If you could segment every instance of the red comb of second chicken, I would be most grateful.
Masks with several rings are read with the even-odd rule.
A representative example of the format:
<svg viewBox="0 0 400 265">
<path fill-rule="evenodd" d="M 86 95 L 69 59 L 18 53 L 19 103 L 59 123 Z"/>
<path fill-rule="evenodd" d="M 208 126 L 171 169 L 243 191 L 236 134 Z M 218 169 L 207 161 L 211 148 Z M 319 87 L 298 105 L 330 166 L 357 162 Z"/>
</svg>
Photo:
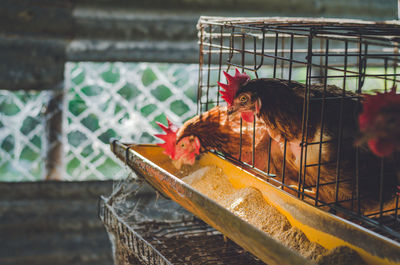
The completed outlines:
<svg viewBox="0 0 400 265">
<path fill-rule="evenodd" d="M 223 72 L 227 80 L 228 84 L 224 84 L 219 82 L 217 82 L 220 87 L 224 89 L 224 92 L 223 90 L 219 91 L 221 94 L 223 99 L 227 102 L 230 107 L 233 103 L 234 98 L 241 85 L 250 80 L 250 77 L 245 73 L 241 74 L 237 68 L 234 76 L 229 75 L 226 71 Z"/>
<path fill-rule="evenodd" d="M 175 159 L 176 147 L 175 149 L 177 130 L 178 130 L 174 124 L 173 125 L 167 117 L 168 126 L 169 127 L 167 127 L 161 123 L 157 122 L 156 122 L 160 127 L 166 134 L 155 134 L 155 136 L 163 140 L 165 142 L 156 144 L 158 145 L 164 149 L 164 153 L 170 157 L 171 159 Z"/>
<path fill-rule="evenodd" d="M 379 93 L 372 95 L 366 95 L 363 105 L 363 111 L 359 116 L 359 124 L 360 130 L 363 134 L 363 140 L 367 140 L 368 145 L 372 152 L 378 156 L 383 157 L 391 155 L 396 150 L 400 150 L 400 94 L 396 94 L 396 87 L 393 87 L 391 92 Z"/>
<path fill-rule="evenodd" d="M 389 92 L 383 93 L 379 93 L 379 92 L 374 95 L 366 95 L 365 100 L 363 104 L 363 112 L 359 117 L 359 121 L 360 129 L 363 130 L 370 126 L 375 120 L 377 115 L 379 115 L 381 110 L 386 107 L 392 105 L 394 106 L 400 104 L 400 94 L 396 94 L 396 89 L 395 87 Z"/>
</svg>

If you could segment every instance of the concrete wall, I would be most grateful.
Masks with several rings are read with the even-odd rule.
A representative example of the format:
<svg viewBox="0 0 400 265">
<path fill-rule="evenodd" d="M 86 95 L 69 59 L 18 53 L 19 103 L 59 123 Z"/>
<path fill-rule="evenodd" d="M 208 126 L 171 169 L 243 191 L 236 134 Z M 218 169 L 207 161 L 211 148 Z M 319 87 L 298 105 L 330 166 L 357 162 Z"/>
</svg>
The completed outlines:
<svg viewBox="0 0 400 265">
<path fill-rule="evenodd" d="M 108 265 L 113 263 L 110 244 L 105 229 L 98 216 L 98 199 L 100 195 L 111 195 L 112 182 L 108 181 L 102 182 L 57 182 L 49 181 L 47 182 L 17 183 L 0 183 L 0 264 L 7 265 L 35 264 L 40 265 L 60 265 L 75 264 L 90 265 Z"/>
</svg>

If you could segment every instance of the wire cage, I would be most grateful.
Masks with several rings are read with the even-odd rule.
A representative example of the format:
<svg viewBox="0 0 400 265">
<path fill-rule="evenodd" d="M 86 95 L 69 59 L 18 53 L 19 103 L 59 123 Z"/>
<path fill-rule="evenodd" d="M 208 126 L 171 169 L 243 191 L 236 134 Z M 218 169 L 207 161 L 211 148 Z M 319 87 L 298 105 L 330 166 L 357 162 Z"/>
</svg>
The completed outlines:
<svg viewBox="0 0 400 265">
<path fill-rule="evenodd" d="M 395 158 L 380 158 L 365 154 L 364 148 L 355 146 L 354 142 L 358 136 L 354 124 L 362 105 L 363 94 L 374 91 L 388 91 L 400 81 L 398 70 L 400 25 L 396 22 L 381 23 L 352 20 L 343 20 L 288 18 L 233 18 L 201 17 L 198 24 L 200 44 L 199 77 L 197 111 L 199 115 L 218 105 L 225 104 L 221 98 L 217 81 L 225 82 L 222 72 L 238 69 L 254 78 L 272 78 L 283 79 L 289 84 L 298 82 L 304 85 L 301 121 L 300 155 L 296 159 L 295 172 L 290 172 L 290 144 L 286 139 L 281 147 L 282 160 L 278 170 L 272 171 L 271 140 L 267 152 L 267 167 L 262 169 L 255 167 L 255 158 L 257 154 L 254 145 L 255 139 L 253 134 L 253 160 L 249 163 L 241 159 L 242 137 L 240 137 L 239 156 L 236 160 L 254 171 L 267 180 L 308 203 L 346 218 L 392 239 L 400 241 L 399 194 L 396 190 Z M 320 122 L 318 137 L 309 138 L 311 127 L 310 120 L 317 115 Z M 330 122 L 337 131 L 334 138 L 324 138 Z M 333 95 L 326 92 L 334 85 L 340 92 Z M 322 92 L 315 97 L 315 88 Z M 353 113 L 349 113 L 348 104 Z"/>
<path fill-rule="evenodd" d="M 115 264 L 121 265 L 126 264 L 155 264 L 160 265 L 183 264 L 246 264 L 263 265 L 263 262 L 230 240 L 225 238 L 222 234 L 188 212 L 173 201 L 157 196 L 156 192 L 142 182 L 129 176 L 125 181 L 121 182 L 116 192 L 107 197 L 101 197 L 99 201 L 99 216 L 107 229 L 113 248 Z"/>
</svg>

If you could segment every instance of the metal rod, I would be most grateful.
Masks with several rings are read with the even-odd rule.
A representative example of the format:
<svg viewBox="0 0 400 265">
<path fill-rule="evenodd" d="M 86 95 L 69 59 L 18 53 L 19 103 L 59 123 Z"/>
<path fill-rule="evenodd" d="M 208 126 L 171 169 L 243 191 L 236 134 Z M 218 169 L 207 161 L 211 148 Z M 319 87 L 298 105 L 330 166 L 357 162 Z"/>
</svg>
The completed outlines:
<svg viewBox="0 0 400 265">
<path fill-rule="evenodd" d="M 281 79 L 285 78 L 284 77 L 284 71 L 285 61 L 286 59 L 288 61 L 290 60 L 284 57 L 285 53 L 284 46 L 285 48 L 285 36 L 282 35 L 281 38 L 281 58 L 284 58 L 285 60 L 282 60 L 280 60 L 281 64 L 280 70 L 281 72 Z"/>
<path fill-rule="evenodd" d="M 290 23 L 285 23 L 285 25 L 274 25 L 269 23 L 266 26 L 265 22 L 259 22 L 259 26 L 254 23 L 250 26 L 235 24 L 226 24 L 229 27 L 235 27 L 241 29 L 255 30 L 256 31 L 261 29 L 259 28 L 264 28 L 271 32 L 277 32 L 289 34 L 297 30 L 296 35 L 300 37 L 308 37 L 309 35 L 308 29 L 312 28 L 318 38 L 328 38 L 332 40 L 341 40 L 346 39 L 350 42 L 359 43 L 363 43 L 376 41 L 376 44 L 387 47 L 391 47 L 390 40 L 400 34 L 398 33 L 399 29 L 397 25 L 387 25 L 379 28 L 381 36 L 376 36 L 376 28 L 380 25 L 376 24 L 371 25 L 361 24 L 351 27 L 347 25 L 340 26 L 336 25 L 331 27 L 324 25 L 321 23 L 311 23 L 306 25 L 302 24 L 294 25 Z M 220 23 L 218 22 L 209 22 L 206 24 L 225 25 L 225 22 Z M 363 35 L 363 40 L 358 40 L 359 33 Z M 296 26 L 301 28 L 296 30 Z M 375 35 L 371 35 L 371 30 Z M 333 31 L 326 31 L 330 29 Z"/>
<path fill-rule="evenodd" d="M 220 35 L 221 33 L 220 46 L 219 60 L 218 69 L 218 81 L 221 81 L 222 62 L 222 52 L 223 40 L 222 36 L 224 31 L 224 26 L 220 26 Z M 220 88 L 218 85 L 217 100 L 217 105 L 219 105 L 220 93 Z"/>
<path fill-rule="evenodd" d="M 274 60 L 278 59 L 282 61 L 286 61 L 290 62 L 290 59 L 275 55 L 272 55 L 257 53 L 257 55 L 269 58 L 274 58 Z M 237 49 L 233 49 L 229 48 L 230 49 L 232 53 L 235 52 L 253 54 L 253 52 L 249 50 L 241 51 L 243 50 Z M 375 77 L 379 79 L 384 79 L 381 74 L 365 74 L 365 76 L 370 76 Z M 302 61 L 292 59 L 292 62 L 306 66 L 309 63 Z M 341 72 L 343 72 L 343 69 L 332 66 L 330 66 L 329 69 Z M 348 75 L 348 77 L 358 77 L 358 73 L 357 72 L 348 70 L 349 73 L 353 73 L 354 75 L 355 76 Z M 335 75 L 337 76 L 333 75 L 329 77 L 332 78 L 340 78 L 343 76 Z M 314 66 L 319 68 L 324 67 L 319 64 L 311 64 Z M 389 76 L 394 76 L 395 78 L 398 74 L 389 74 Z M 312 78 L 321 78 L 321 76 L 312 76 Z M 253 69 L 249 68 L 248 70 L 254 71 Z M 396 79 L 391 79 L 391 81 L 395 80 Z M 228 47 L 225 48 L 228 49 Z"/>
<path fill-rule="evenodd" d="M 325 122 L 325 116 L 326 100 L 325 100 L 327 88 L 327 78 L 325 78 L 324 81 L 323 97 L 322 99 L 321 114 L 320 135 L 320 141 L 318 153 L 318 165 L 317 172 L 316 193 L 316 198 L 315 205 L 318 205 L 317 201 L 319 194 L 319 186 L 321 174 L 321 170 L 322 150 L 322 144 L 324 132 Z M 326 40 L 326 51 L 330 50 L 329 49 L 329 40 Z M 328 60 L 329 58 L 327 54 L 325 57 L 325 65 L 328 66 Z M 328 69 L 326 66 L 324 75 L 327 76 L 328 74 Z"/>
<path fill-rule="evenodd" d="M 283 156 L 282 165 L 282 184 L 286 183 L 285 182 L 285 176 L 286 162 L 286 158 L 287 144 L 287 140 L 285 137 L 284 144 Z M 283 184 L 281 188 L 283 189 Z"/>
<path fill-rule="evenodd" d="M 388 61 L 386 57 L 384 60 L 384 70 L 385 76 L 387 75 L 388 65 Z M 384 92 L 387 92 L 387 81 L 388 81 L 386 77 L 384 80 Z"/>
<path fill-rule="evenodd" d="M 306 59 L 308 63 L 307 65 L 306 80 L 306 86 L 303 104 L 302 127 L 301 153 L 300 162 L 299 176 L 298 185 L 298 192 L 302 187 L 302 194 L 301 198 L 304 199 L 304 190 L 305 180 L 307 169 L 304 165 L 308 164 L 307 163 L 307 150 L 308 128 L 309 107 L 310 99 L 310 92 L 311 80 L 310 76 L 312 72 L 312 55 L 313 54 L 309 53 Z M 308 44 L 308 48 L 309 52 L 313 51 L 312 50 L 313 32 L 313 28 L 311 28 L 309 34 Z"/>
<path fill-rule="evenodd" d="M 346 80 L 347 60 L 347 56 L 345 56 L 344 59 L 344 68 L 345 70 L 343 78 L 342 91 L 342 98 L 340 103 L 339 116 L 338 133 L 337 154 L 336 178 L 335 197 L 335 202 L 338 202 L 339 187 L 339 183 L 341 174 L 340 172 L 341 168 L 341 159 L 343 135 L 343 116 L 344 102 L 346 91 Z M 348 46 L 348 42 L 345 42 L 345 55 L 347 52 Z"/>
<path fill-rule="evenodd" d="M 256 53 L 257 45 L 256 38 L 253 38 L 253 42 L 254 58 L 254 72 L 257 80 L 259 78 L 258 75 L 257 70 L 260 68 L 257 68 L 257 58 Z"/>
<path fill-rule="evenodd" d="M 256 117 L 254 114 L 253 126 L 253 130 L 252 147 L 252 167 L 255 167 L 255 150 L 256 134 Z"/>
<path fill-rule="evenodd" d="M 229 58 L 227 59 L 228 69 L 226 70 L 229 70 L 229 67 L 233 57 L 233 53 L 235 49 L 234 48 L 234 37 L 233 33 L 234 29 L 233 27 L 232 30 L 229 40 Z"/>
<path fill-rule="evenodd" d="M 397 228 L 397 226 L 400 222 L 400 220 L 398 220 L 399 201 L 400 193 L 400 186 L 398 185 L 396 189 L 396 200 L 395 204 L 394 221 L 394 228 Z"/>
<path fill-rule="evenodd" d="M 270 170 L 271 154 L 271 149 L 272 139 L 270 136 L 269 139 L 268 152 L 267 150 L 268 154 L 267 169 L 267 174 L 270 174 Z"/>
<path fill-rule="evenodd" d="M 361 216 L 361 210 L 360 191 L 360 184 L 359 165 L 360 161 L 359 160 L 359 148 L 357 145 L 355 148 L 355 169 L 356 189 L 357 207 L 357 211 Z M 360 40 L 359 47 L 359 55 L 358 59 L 359 69 L 359 79 L 358 83 L 357 94 L 361 94 L 361 73 L 362 69 L 361 65 L 362 57 L 361 58 L 362 50 L 362 43 Z M 360 102 L 358 99 L 358 103 L 360 104 Z M 360 39 L 361 41 L 361 36 Z"/>
<path fill-rule="evenodd" d="M 202 86 L 203 82 L 202 75 L 202 67 L 204 63 L 203 51 L 204 35 L 204 28 L 202 25 L 200 29 L 199 28 L 200 34 L 200 42 L 199 47 L 200 45 L 199 54 L 199 72 L 198 79 L 197 98 L 197 110 L 196 112 L 198 116 L 202 111 L 200 101 L 201 101 L 202 93 Z"/>
<path fill-rule="evenodd" d="M 239 155 L 238 160 L 241 161 L 242 151 L 242 126 L 243 122 L 241 116 L 240 118 L 240 132 L 239 147 Z"/>
<path fill-rule="evenodd" d="M 207 80 L 207 84 L 206 97 L 206 101 L 209 102 L 209 94 L 210 82 L 210 78 L 211 70 L 210 72 L 211 60 L 211 53 L 209 53 L 208 56 L 208 63 Z M 209 105 L 210 104 L 206 104 L 206 111 L 208 111 Z M 212 27 L 210 24 L 209 29 L 211 33 L 212 31 Z M 212 39 L 210 38 L 209 40 L 210 44 L 212 44 Z M 209 46 L 209 50 L 211 50 L 211 45 Z"/>
<path fill-rule="evenodd" d="M 278 45 L 279 33 L 276 33 L 275 42 L 275 48 L 274 59 L 273 74 L 273 78 L 276 78 L 276 71 L 277 61 Z"/>
<path fill-rule="evenodd" d="M 293 38 L 294 38 L 293 34 L 291 34 L 290 49 L 290 53 L 289 70 L 289 77 L 288 75 L 289 85 L 291 82 L 292 78 L 292 74 L 293 58 Z"/>
<path fill-rule="evenodd" d="M 264 58 L 262 55 L 260 62 L 260 64 L 256 67 L 255 68 L 255 72 L 257 79 L 258 77 L 257 70 L 259 70 L 262 66 L 264 63 Z M 262 42 L 261 45 L 262 49 L 261 53 L 264 54 L 265 46 L 265 32 L 263 28 Z M 254 44 L 254 48 L 255 58 L 256 56 L 256 50 L 257 50 L 255 45 Z M 254 40 L 255 41 L 256 41 L 255 37 Z"/>
<path fill-rule="evenodd" d="M 384 201 L 383 199 L 384 193 L 383 195 L 384 189 L 384 158 L 381 158 L 380 161 L 380 173 L 379 194 L 379 200 L 380 204 L 379 217 L 380 221 L 381 221 L 383 213 L 383 205 Z"/>
<path fill-rule="evenodd" d="M 395 84 L 397 75 L 397 65 L 398 65 L 397 61 L 394 61 L 393 64 L 393 71 L 395 75 L 394 74 L 393 86 L 397 85 Z M 398 47 L 396 47 L 395 50 L 396 53 L 398 53 Z"/>
</svg>

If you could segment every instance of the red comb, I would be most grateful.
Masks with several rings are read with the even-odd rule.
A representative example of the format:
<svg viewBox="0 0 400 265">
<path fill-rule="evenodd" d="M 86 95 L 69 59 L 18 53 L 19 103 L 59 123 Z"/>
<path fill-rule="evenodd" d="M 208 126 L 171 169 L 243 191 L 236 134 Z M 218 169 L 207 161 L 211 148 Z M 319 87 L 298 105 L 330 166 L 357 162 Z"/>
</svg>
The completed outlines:
<svg viewBox="0 0 400 265">
<path fill-rule="evenodd" d="M 227 102 L 230 107 L 233 103 L 234 98 L 241 85 L 249 80 L 251 78 L 245 73 L 241 74 L 237 68 L 234 76 L 229 75 L 226 71 L 223 72 L 227 80 L 228 84 L 224 84 L 219 82 L 217 82 L 220 87 L 224 89 L 224 91 L 222 90 L 218 91 L 221 93 L 223 99 Z"/>
<path fill-rule="evenodd" d="M 178 130 L 175 125 L 170 122 L 167 117 L 168 126 L 169 127 L 167 127 L 161 123 L 157 122 L 156 122 L 160 127 L 166 134 L 155 134 L 155 136 L 163 140 L 165 142 L 163 143 L 159 143 L 156 145 L 158 145 L 163 148 L 164 148 L 164 153 L 170 157 L 172 159 L 176 158 L 175 157 L 175 150 L 177 130 Z"/>
<path fill-rule="evenodd" d="M 374 95 L 366 95 L 365 100 L 363 104 L 363 112 L 359 116 L 359 122 L 360 130 L 363 131 L 369 126 L 371 125 L 383 107 L 388 106 L 395 106 L 400 104 L 400 94 L 396 94 L 396 87 L 393 87 L 390 92 L 380 93 L 378 92 Z"/>
</svg>

